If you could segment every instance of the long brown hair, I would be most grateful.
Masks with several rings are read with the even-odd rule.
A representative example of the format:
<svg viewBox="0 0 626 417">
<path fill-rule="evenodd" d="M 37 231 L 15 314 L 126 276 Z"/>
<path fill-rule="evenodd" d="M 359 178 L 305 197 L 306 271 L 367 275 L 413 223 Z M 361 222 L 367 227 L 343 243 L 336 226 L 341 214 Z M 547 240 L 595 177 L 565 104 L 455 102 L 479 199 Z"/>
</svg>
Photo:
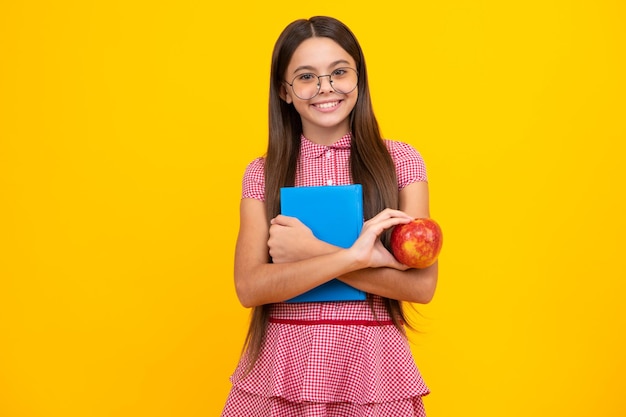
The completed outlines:
<svg viewBox="0 0 626 417">
<path fill-rule="evenodd" d="M 350 166 L 353 183 L 361 183 L 363 188 L 365 219 L 369 219 L 385 208 L 398 208 L 398 190 L 394 163 L 382 139 L 372 106 L 368 83 L 367 71 L 361 47 L 350 29 L 341 22 L 331 17 L 317 16 L 309 19 L 296 20 L 285 28 L 276 42 L 272 56 L 269 107 L 269 136 L 267 152 L 265 158 L 265 202 L 268 222 L 280 212 L 280 187 L 294 185 L 297 160 L 299 155 L 302 126 L 300 117 L 293 105 L 286 103 L 281 97 L 286 69 L 296 48 L 305 40 L 312 37 L 327 37 L 335 41 L 352 56 L 356 63 L 358 75 L 358 98 L 351 115 L 351 143 Z M 260 353 L 269 317 L 269 304 L 253 308 L 249 330 L 243 347 L 248 354 L 250 370 Z M 395 325 L 403 332 L 402 324 L 407 322 L 399 300 L 384 299 L 386 307 Z M 383 243 L 388 247 L 388 232 L 382 236 Z"/>
</svg>

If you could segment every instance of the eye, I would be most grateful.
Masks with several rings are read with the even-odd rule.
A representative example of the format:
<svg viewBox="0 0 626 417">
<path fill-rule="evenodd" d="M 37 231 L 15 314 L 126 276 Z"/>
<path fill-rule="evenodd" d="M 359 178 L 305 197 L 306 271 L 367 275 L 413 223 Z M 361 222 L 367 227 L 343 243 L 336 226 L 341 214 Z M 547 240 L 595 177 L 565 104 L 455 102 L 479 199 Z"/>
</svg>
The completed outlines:
<svg viewBox="0 0 626 417">
<path fill-rule="evenodd" d="M 315 74 L 311 73 L 305 73 L 298 75 L 296 78 L 297 81 L 302 82 L 312 82 L 317 80 L 317 76 Z"/>
<path fill-rule="evenodd" d="M 347 74 L 347 70 L 343 68 L 338 68 L 333 71 L 331 75 L 334 77 L 341 77 Z"/>
</svg>

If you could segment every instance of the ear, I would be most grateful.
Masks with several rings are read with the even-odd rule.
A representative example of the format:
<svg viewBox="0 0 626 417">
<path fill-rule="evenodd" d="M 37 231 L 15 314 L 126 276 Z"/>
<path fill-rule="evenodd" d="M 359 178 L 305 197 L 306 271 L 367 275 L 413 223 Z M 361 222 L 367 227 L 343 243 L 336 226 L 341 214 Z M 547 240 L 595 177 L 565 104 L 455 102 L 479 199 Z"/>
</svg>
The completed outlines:
<svg viewBox="0 0 626 417">
<path fill-rule="evenodd" d="M 287 87 L 283 84 L 282 83 L 279 94 L 281 98 L 284 101 L 289 104 L 293 103 L 293 98 L 291 97 L 291 93 Z"/>
</svg>

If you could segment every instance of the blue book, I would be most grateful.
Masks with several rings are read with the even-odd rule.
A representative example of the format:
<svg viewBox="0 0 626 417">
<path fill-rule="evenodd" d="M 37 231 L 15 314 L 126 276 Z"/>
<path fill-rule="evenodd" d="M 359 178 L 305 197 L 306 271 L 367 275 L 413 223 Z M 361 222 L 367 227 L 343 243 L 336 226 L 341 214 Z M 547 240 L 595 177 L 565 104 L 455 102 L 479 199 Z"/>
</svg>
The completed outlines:
<svg viewBox="0 0 626 417">
<path fill-rule="evenodd" d="M 281 187 L 281 213 L 287 216 L 296 217 L 309 228 L 318 239 L 342 248 L 350 248 L 360 234 L 363 223 L 363 206 L 362 187 L 359 183 L 353 185 L 330 186 L 290 187 Z M 335 279 L 333 279 L 286 302 L 350 301 L 366 299 L 366 293 Z"/>
</svg>

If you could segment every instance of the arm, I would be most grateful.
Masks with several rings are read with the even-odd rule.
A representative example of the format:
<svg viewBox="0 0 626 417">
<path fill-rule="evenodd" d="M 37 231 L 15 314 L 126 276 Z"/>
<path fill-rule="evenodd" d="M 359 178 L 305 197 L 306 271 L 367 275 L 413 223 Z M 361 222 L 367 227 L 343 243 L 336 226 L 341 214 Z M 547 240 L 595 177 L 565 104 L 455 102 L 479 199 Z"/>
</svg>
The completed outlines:
<svg viewBox="0 0 626 417">
<path fill-rule="evenodd" d="M 438 261 L 431 266 L 423 269 L 408 269 L 404 271 L 392 268 L 369 268 L 345 274 L 340 277 L 342 281 L 364 291 L 397 300 L 420 303 L 429 303 L 434 295 L 438 278 Z M 408 185 L 400 191 L 400 210 L 414 218 L 430 216 L 428 186 L 428 182 L 415 182 Z"/>
<path fill-rule="evenodd" d="M 377 294 L 389 298 L 418 303 L 428 303 L 434 295 L 438 274 L 438 268 L 437 263 L 427 268 L 421 269 L 409 269 L 396 261 L 394 257 L 377 241 L 380 250 L 379 254 L 383 267 L 355 270 L 338 277 L 344 282 L 366 292 Z M 313 256 L 332 253 L 340 249 L 316 239 L 309 230 L 296 219 L 283 216 L 278 216 L 273 222 L 268 243 L 274 262 L 291 262 Z M 416 182 L 408 185 L 400 191 L 400 210 L 412 218 L 421 217 L 429 217 L 428 182 Z"/>
<path fill-rule="evenodd" d="M 235 251 L 235 285 L 238 296 L 242 305 L 249 307 L 286 300 L 324 283 L 335 277 L 360 269 L 388 265 L 384 248 L 379 243 L 378 238 L 383 231 L 398 224 L 409 222 L 412 218 L 401 212 L 394 210 L 385 210 L 364 224 L 363 231 L 353 246 L 348 249 L 337 249 L 324 253 L 317 253 L 304 259 L 288 262 L 269 262 L 268 247 L 269 228 L 265 216 L 265 207 L 263 202 L 245 197 L 241 202 L 240 211 L 240 228 Z"/>
<path fill-rule="evenodd" d="M 374 269 L 370 268 L 346 274 L 345 274 L 338 279 L 350 285 L 363 291 L 398 300 L 424 304 L 430 303 L 434 295 L 436 287 L 438 274 L 438 261 L 434 264 L 424 269 L 410 269 L 403 271 L 391 268 L 378 268 Z"/>
</svg>

